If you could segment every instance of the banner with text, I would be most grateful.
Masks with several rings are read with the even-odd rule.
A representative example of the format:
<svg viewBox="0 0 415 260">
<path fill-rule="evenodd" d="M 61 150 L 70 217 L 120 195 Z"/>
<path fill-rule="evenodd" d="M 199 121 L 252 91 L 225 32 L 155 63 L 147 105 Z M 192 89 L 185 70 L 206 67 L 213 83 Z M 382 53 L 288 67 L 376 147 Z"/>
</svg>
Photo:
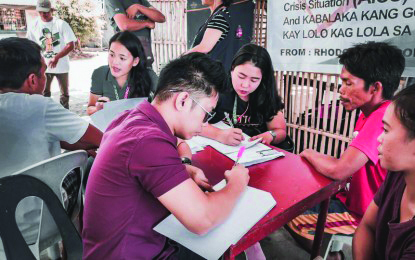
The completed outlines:
<svg viewBox="0 0 415 260">
<path fill-rule="evenodd" d="M 343 50 L 352 46 L 357 43 L 369 41 L 385 41 L 397 46 L 401 49 L 406 60 L 406 68 L 403 76 L 415 76 L 415 0 L 277 0 L 268 1 L 267 22 L 268 32 L 267 47 L 272 58 L 275 70 L 298 71 L 332 73 L 339 73 L 341 69 L 337 57 Z"/>
</svg>

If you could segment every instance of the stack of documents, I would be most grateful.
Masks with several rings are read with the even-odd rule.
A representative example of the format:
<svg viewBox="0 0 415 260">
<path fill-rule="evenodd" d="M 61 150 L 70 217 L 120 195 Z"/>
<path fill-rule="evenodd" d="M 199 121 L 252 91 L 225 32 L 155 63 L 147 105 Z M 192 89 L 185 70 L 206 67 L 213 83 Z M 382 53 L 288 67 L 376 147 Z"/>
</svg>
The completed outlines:
<svg viewBox="0 0 415 260">
<path fill-rule="evenodd" d="M 247 232 L 275 206 L 276 202 L 270 193 L 254 188 L 248 186 L 245 191 L 239 199 L 231 214 L 223 223 L 216 227 L 208 233 L 200 236 L 190 232 L 172 214 L 157 225 L 154 230 L 186 247 L 192 251 L 207 259 L 219 259 L 224 252 L 232 245 L 237 243 Z M 225 180 L 214 186 L 215 191 L 225 187 Z"/>
<path fill-rule="evenodd" d="M 279 157 L 284 156 L 284 153 L 280 152 L 269 147 L 259 142 L 263 139 L 259 139 L 252 141 L 247 141 L 251 138 L 247 135 L 243 134 L 245 139 L 237 146 L 230 146 L 208 138 L 199 136 L 194 137 L 187 142 L 195 143 L 202 147 L 204 147 L 208 145 L 212 147 L 229 158 L 235 161 L 239 150 L 241 146 L 245 146 L 246 149 L 243 155 L 238 162 L 239 163 L 245 166 L 249 166 L 272 160 Z M 212 125 L 223 130 L 230 127 L 220 121 L 219 123 Z"/>
</svg>

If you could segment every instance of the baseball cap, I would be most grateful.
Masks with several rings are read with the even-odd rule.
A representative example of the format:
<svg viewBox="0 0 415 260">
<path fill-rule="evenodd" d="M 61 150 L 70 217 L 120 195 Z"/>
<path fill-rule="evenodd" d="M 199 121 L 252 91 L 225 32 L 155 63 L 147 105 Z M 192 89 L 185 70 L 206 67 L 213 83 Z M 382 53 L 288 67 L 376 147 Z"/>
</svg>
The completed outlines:
<svg viewBox="0 0 415 260">
<path fill-rule="evenodd" d="M 38 0 L 36 7 L 36 11 L 43 12 L 49 12 L 51 9 L 51 4 L 50 0 Z"/>
</svg>

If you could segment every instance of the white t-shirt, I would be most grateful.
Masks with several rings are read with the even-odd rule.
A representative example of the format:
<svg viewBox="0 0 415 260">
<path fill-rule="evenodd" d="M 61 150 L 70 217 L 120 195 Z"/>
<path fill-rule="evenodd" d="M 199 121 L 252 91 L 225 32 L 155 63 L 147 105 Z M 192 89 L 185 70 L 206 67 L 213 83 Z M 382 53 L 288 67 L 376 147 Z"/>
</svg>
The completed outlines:
<svg viewBox="0 0 415 260">
<path fill-rule="evenodd" d="M 43 22 L 39 17 L 29 29 L 27 33 L 27 38 L 39 44 L 42 48 L 42 53 L 45 60 L 46 64 L 48 64 L 50 59 L 52 58 L 63 49 L 68 43 L 77 41 L 76 37 L 69 25 L 69 24 L 62 20 L 54 17 L 51 22 Z M 68 54 L 59 60 L 56 67 L 52 69 L 48 67 L 46 73 L 69 73 L 69 59 Z"/>
<path fill-rule="evenodd" d="M 44 97 L 40 95 L 31 95 L 20 93 L 6 93 L 0 95 L 0 177 L 8 176 L 15 172 L 33 164 L 60 154 L 61 152 L 60 141 L 65 141 L 71 144 L 75 143 L 80 140 L 85 133 L 89 124 L 74 113 L 64 108 L 50 98 Z M 40 200 L 33 197 L 29 197 L 21 202 L 22 206 L 25 210 L 24 215 L 17 214 L 17 220 L 24 236 L 28 241 L 35 242 L 39 220 L 40 206 Z M 0 251 L 2 251 L 2 245 L 0 242 Z"/>
</svg>

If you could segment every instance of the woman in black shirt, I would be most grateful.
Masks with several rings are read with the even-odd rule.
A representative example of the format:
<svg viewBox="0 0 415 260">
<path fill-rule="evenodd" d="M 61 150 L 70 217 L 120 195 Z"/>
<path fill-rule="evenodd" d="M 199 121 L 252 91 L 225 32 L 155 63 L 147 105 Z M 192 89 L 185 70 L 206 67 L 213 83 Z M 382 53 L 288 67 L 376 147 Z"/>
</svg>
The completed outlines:
<svg viewBox="0 0 415 260">
<path fill-rule="evenodd" d="M 219 100 L 215 110 L 216 115 L 209 123 L 213 124 L 217 122 L 222 121 L 232 127 L 229 129 L 223 130 L 210 125 L 204 128 L 202 135 L 229 145 L 237 145 L 244 139 L 242 133 L 252 136 L 251 141 L 262 137 L 262 143 L 275 145 L 286 139 L 286 126 L 284 116 L 282 111 L 284 107 L 280 96 L 278 95 L 271 58 L 269 54 L 265 48 L 252 44 L 246 44 L 236 54 L 233 60 L 231 68 L 228 91 L 220 94 Z"/>
</svg>

